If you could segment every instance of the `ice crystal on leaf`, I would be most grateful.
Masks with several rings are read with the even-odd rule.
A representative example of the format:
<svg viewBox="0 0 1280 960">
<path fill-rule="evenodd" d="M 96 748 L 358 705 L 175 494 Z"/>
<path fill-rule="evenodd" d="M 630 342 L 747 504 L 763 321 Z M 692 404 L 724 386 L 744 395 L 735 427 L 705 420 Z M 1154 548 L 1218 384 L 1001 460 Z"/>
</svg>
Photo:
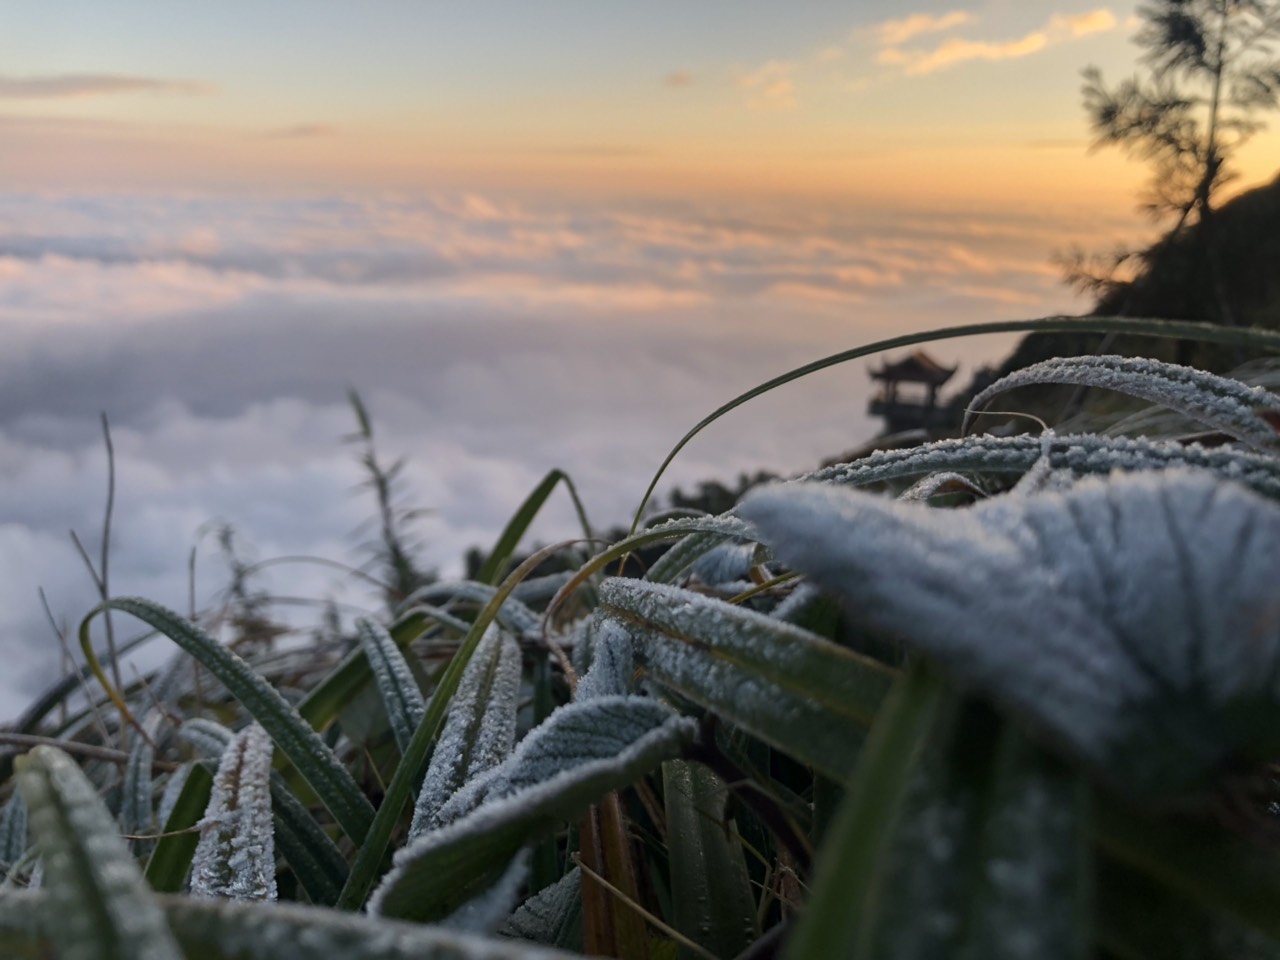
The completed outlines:
<svg viewBox="0 0 1280 960">
<path fill-rule="evenodd" d="M 1027 717 L 1105 780 L 1137 796 L 1163 797 L 1202 789 L 1231 762 L 1273 756 L 1280 744 L 1275 717 L 1280 704 L 1280 597 L 1274 586 L 1280 563 L 1280 508 L 1205 471 L 1178 470 L 1082 481 L 1069 490 L 994 498 L 964 510 L 933 510 L 826 485 L 796 483 L 754 492 L 738 509 L 759 528 L 780 559 L 845 600 L 853 617 L 899 637 L 946 668 L 954 677 Z"/>
<path fill-rule="evenodd" d="M 503 761 L 514 745 L 521 672 L 521 653 L 518 645 L 508 633 L 491 625 L 478 645 L 461 678 L 419 794 L 409 835 L 411 839 L 442 824 L 438 816 L 442 807 L 462 786 Z"/>
<path fill-rule="evenodd" d="M 258 724 L 252 724 L 236 735 L 221 756 L 206 813 L 200 824 L 200 837 L 192 862 L 191 894 L 199 896 L 210 896 L 244 900 L 275 900 L 276 893 L 274 837 L 270 785 L 270 778 L 273 744 L 266 732 Z"/>
<path fill-rule="evenodd" d="M 576 690 L 575 699 L 581 702 L 602 696 L 626 694 L 634 671 L 634 642 L 628 631 L 620 624 L 613 620 L 606 620 L 598 626 L 593 641 L 591 667 L 581 679 Z"/>
</svg>

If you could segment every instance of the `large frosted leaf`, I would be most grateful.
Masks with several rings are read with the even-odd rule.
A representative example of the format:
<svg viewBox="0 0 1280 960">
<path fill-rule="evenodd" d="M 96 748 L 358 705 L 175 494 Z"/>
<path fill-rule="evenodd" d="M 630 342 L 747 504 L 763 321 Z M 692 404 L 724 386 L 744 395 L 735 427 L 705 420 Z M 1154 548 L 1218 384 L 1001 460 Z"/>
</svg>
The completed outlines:
<svg viewBox="0 0 1280 960">
<path fill-rule="evenodd" d="M 191 891 L 193 895 L 245 900 L 276 900 L 275 856 L 270 785 L 272 740 L 258 724 L 252 724 L 235 736 L 220 758 L 208 807 L 200 825 L 200 837 L 192 863 Z"/>
<path fill-rule="evenodd" d="M 505 936 L 577 951 L 582 949 L 582 907 L 581 868 L 575 867 L 564 876 L 529 898 L 503 923 L 498 932 Z"/>
<path fill-rule="evenodd" d="M 47 931 L 61 960 L 177 960 L 182 956 L 168 926 L 125 842 L 119 837 L 118 826 L 91 783 L 69 756 L 54 747 L 41 746 L 15 761 L 18 779 L 28 807 L 30 820 L 43 859 L 51 922 Z"/>
<path fill-rule="evenodd" d="M 779 558 L 845 599 L 853 616 L 927 653 L 957 678 L 1028 717 L 1107 781 L 1134 794 L 1156 798 L 1206 788 L 1229 764 L 1279 753 L 1280 596 L 1274 586 L 1280 563 L 1280 508 L 1205 472 L 1172 471 L 1084 481 L 1067 491 L 995 498 L 965 510 L 932 510 L 825 485 L 795 484 L 756 492 L 739 509 L 758 525 Z"/>
<path fill-rule="evenodd" d="M 691 591 L 629 579 L 611 578 L 600 586 L 601 611 L 620 620 L 637 640 L 637 659 L 655 679 L 831 777 L 842 778 L 851 767 L 865 731 L 891 681 L 892 670 L 801 628 Z"/>
<path fill-rule="evenodd" d="M 462 675 L 417 799 L 409 836 L 411 840 L 442 824 L 437 815 L 445 802 L 465 784 L 503 761 L 514 746 L 521 675 L 521 653 L 518 645 L 510 635 L 494 625 L 485 634 Z"/>
<path fill-rule="evenodd" d="M 425 711 L 425 701 L 409 666 L 393 638 L 381 625 L 367 619 L 361 618 L 356 621 L 356 631 L 359 642 L 369 662 L 399 749 L 404 752 Z"/>
<path fill-rule="evenodd" d="M 1259 449 L 1275 449 L 1277 445 L 1276 423 L 1280 423 L 1280 398 L 1266 390 L 1193 368 L 1150 359 L 1107 355 L 1049 359 L 1018 370 L 994 382 L 975 396 L 965 416 L 964 430 L 989 400 L 1002 393 L 1021 386 L 1047 383 L 1070 384 L 1114 390 L 1162 405 L 1215 428 Z"/>
<path fill-rule="evenodd" d="M 992 474 L 1022 474 L 1047 455 L 1051 470 L 1067 470 L 1078 475 L 1107 475 L 1114 471 L 1149 471 L 1181 466 L 1207 468 L 1227 479 L 1242 483 L 1269 497 L 1280 498 L 1280 464 L 1275 457 L 1230 447 L 1207 448 L 1199 444 L 1183 444 L 1175 441 L 1089 435 L 1064 435 L 1051 438 L 1047 444 L 1039 437 L 1022 435 L 1013 437 L 978 436 L 939 441 L 904 450 L 882 451 L 850 463 L 838 464 L 815 472 L 800 479 L 858 486 L 922 476 L 937 471 Z"/>
<path fill-rule="evenodd" d="M 395 855 L 395 867 L 383 880 L 370 901 L 370 912 L 420 921 L 438 920 L 494 884 L 520 847 L 536 841 L 610 791 L 627 786 L 661 762 L 678 755 L 693 738 L 697 725 L 654 701 L 636 697 L 603 697 L 560 707 L 524 739 L 507 760 L 457 793 L 439 813 L 448 825 L 423 835 Z"/>
<path fill-rule="evenodd" d="M 572 960 L 579 955 L 507 940 L 482 938 L 437 927 L 397 922 L 358 914 L 292 904 L 210 900 L 162 895 L 156 899 L 188 960 L 422 960 Z M 65 921 L 48 893 L 22 892 L 0 893 L 0 947 L 6 957 L 48 958 L 58 927 Z M 136 953 L 131 960 L 142 960 L 143 955 Z"/>
</svg>

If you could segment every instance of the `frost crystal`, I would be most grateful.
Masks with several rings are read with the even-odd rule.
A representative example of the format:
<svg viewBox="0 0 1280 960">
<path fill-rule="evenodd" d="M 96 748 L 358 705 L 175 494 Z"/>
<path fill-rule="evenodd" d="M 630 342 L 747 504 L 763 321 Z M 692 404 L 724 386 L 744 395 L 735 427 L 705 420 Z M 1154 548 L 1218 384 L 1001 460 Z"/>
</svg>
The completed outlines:
<svg viewBox="0 0 1280 960">
<path fill-rule="evenodd" d="M 465 784 L 502 762 L 509 754 L 514 743 L 521 673 L 521 655 L 518 644 L 509 634 L 491 625 L 478 645 L 461 678 L 418 796 L 409 835 L 410 840 L 442 824 L 439 814 L 444 803 Z"/>
<path fill-rule="evenodd" d="M 799 483 L 752 493 L 738 509 L 760 528 L 781 559 L 848 601 L 850 614 L 932 655 L 959 679 L 1024 714 L 1106 779 L 1138 795 L 1163 795 L 1201 787 L 1228 762 L 1273 751 L 1280 739 L 1270 718 L 1280 706 L 1280 602 L 1273 585 L 1280 562 L 1280 508 L 1204 471 L 1171 471 L 1083 481 L 1068 491 L 995 498 L 964 510 L 932 510 L 825 485 Z"/>
<path fill-rule="evenodd" d="M 575 696 L 576 701 L 584 701 L 601 696 L 625 694 L 630 686 L 634 668 L 633 640 L 625 628 L 614 620 L 604 620 L 599 626 L 595 635 L 591 668 L 579 682 Z"/>
<path fill-rule="evenodd" d="M 274 835 L 270 787 L 272 740 L 258 724 L 252 724 L 239 733 L 227 747 L 220 760 L 208 806 L 200 825 L 200 838 L 192 861 L 191 894 L 243 900 L 276 900 Z"/>
<path fill-rule="evenodd" d="M 405 751 L 425 711 L 424 699 L 409 666 L 395 641 L 383 626 L 362 617 L 356 621 L 357 637 L 371 669 L 399 749 Z"/>
</svg>

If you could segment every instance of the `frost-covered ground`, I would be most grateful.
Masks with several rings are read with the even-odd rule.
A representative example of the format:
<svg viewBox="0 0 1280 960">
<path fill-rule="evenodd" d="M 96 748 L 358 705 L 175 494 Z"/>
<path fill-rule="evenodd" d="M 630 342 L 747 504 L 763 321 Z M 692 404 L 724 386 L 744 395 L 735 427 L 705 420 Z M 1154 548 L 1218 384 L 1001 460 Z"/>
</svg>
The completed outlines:
<svg viewBox="0 0 1280 960">
<path fill-rule="evenodd" d="M 792 366 L 867 340 L 925 327 L 1080 309 L 1049 263 L 1051 253 L 1120 226 L 1048 208 L 1033 214 L 905 212 L 831 205 L 518 202 L 474 195 L 268 199 L 185 196 L 0 196 L 0 639 L 7 666 L 0 684 L 0 716 L 10 716 L 58 667 L 57 643 L 40 615 L 35 588 L 44 585 L 55 611 L 77 621 L 93 594 L 66 534 L 70 527 L 96 545 L 106 482 L 97 413 L 110 414 L 119 464 L 112 589 L 185 606 L 187 555 L 203 523 L 231 521 L 258 557 L 303 553 L 349 560 L 359 555 L 353 532 L 370 513 L 351 448 L 338 442 L 354 426 L 344 390 L 357 386 L 374 414 L 380 445 L 387 456 L 408 455 L 411 499 L 434 512 L 421 525 L 429 563 L 455 573 L 465 547 L 488 544 L 529 489 L 554 465 L 571 472 L 600 526 L 623 520 L 665 452 L 693 422 L 729 397 Z M 684 483 L 761 468 L 797 471 L 871 436 L 865 369 L 859 363 L 792 386 L 733 415 L 692 443 L 669 477 Z M 265 585 L 293 596 L 338 596 L 373 607 L 328 570 L 297 568 L 270 573 Z M 939 358 L 971 363 L 999 354 L 1008 341 L 981 339 L 936 347 Z M 198 568 L 199 598 L 206 602 L 223 581 L 211 540 L 205 539 Z M 560 507 L 536 529 L 545 540 L 572 531 L 571 511 Z"/>
</svg>

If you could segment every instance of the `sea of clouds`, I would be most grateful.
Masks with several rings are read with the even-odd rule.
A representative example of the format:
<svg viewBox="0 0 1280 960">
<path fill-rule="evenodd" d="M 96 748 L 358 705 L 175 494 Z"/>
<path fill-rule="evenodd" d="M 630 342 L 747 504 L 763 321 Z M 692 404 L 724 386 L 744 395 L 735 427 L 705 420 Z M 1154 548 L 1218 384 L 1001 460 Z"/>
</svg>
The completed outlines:
<svg viewBox="0 0 1280 960">
<path fill-rule="evenodd" d="M 0 717 L 10 716 L 59 671 L 59 645 L 36 597 L 43 586 L 56 617 L 75 625 L 95 594 L 68 535 L 73 529 L 97 552 L 107 488 L 99 413 L 110 416 L 118 474 L 110 573 L 113 594 L 140 594 L 186 609 L 189 551 L 198 543 L 197 604 L 211 603 L 227 580 L 208 526 L 230 522 L 249 557 L 307 554 L 362 564 L 360 526 L 373 512 L 353 446 L 341 441 L 355 426 L 345 391 L 357 387 L 373 414 L 379 448 L 388 460 L 407 455 L 406 497 L 431 512 L 418 525 L 427 565 L 456 576 L 466 547 L 490 545 L 513 510 L 550 467 L 572 475 L 597 527 L 626 521 L 662 457 L 691 425 L 726 399 L 791 367 L 862 342 L 917 329 L 1081 310 L 1049 256 L 1101 232 L 1096 218 L 1061 210 L 1014 213 L 878 210 L 861 205 L 518 201 L 471 195 L 315 198 L 0 194 L 0 652 Z M 760 398 L 709 429 L 677 459 L 663 488 L 760 469 L 800 472 L 873 436 L 866 365 L 854 362 Z M 378 601 L 326 568 L 293 565 L 264 573 L 263 587 L 294 597 L 333 598 L 375 611 Z M 963 364 L 958 383 L 982 360 L 996 359 L 1011 341 L 989 338 L 932 347 L 938 358 Z M 574 533 L 572 510 L 560 502 L 534 528 L 544 542 Z"/>
</svg>

